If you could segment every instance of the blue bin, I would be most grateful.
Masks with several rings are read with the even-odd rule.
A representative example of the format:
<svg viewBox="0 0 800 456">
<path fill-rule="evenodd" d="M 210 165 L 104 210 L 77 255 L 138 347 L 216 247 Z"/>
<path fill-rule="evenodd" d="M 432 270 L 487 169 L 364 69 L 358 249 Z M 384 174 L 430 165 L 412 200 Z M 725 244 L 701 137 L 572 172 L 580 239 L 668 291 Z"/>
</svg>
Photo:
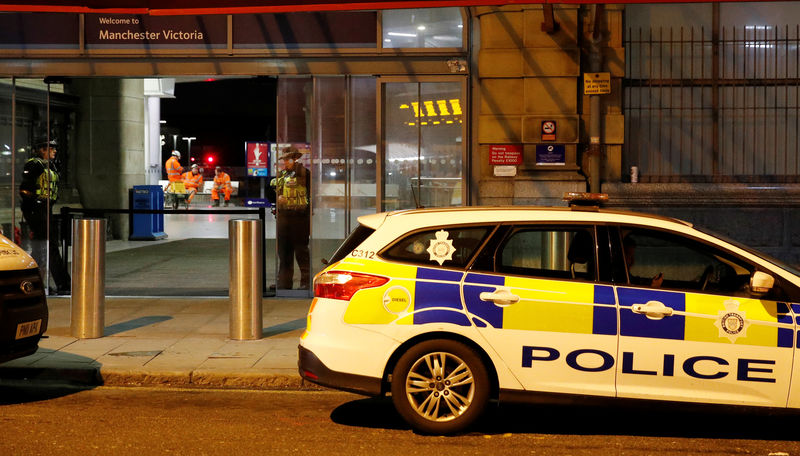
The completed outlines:
<svg viewBox="0 0 800 456">
<path fill-rule="evenodd" d="M 164 213 L 157 214 L 133 214 L 131 222 L 131 232 L 128 240 L 155 240 L 167 238 L 167 235 L 164 231 Z M 157 210 L 164 210 L 164 195 L 162 187 L 158 185 L 140 185 L 132 188 L 131 205 L 132 209 Z"/>
</svg>

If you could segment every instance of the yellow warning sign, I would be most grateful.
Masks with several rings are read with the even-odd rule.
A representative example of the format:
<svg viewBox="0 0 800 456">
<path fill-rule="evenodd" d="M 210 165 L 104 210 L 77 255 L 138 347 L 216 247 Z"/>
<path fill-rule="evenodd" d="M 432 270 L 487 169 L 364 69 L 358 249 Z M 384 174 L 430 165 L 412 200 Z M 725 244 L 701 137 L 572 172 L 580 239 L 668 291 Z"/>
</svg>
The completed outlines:
<svg viewBox="0 0 800 456">
<path fill-rule="evenodd" d="M 611 83 L 610 85 L 611 78 L 609 72 L 604 72 L 600 73 L 584 73 L 584 95 L 594 95 L 611 94 Z"/>
</svg>

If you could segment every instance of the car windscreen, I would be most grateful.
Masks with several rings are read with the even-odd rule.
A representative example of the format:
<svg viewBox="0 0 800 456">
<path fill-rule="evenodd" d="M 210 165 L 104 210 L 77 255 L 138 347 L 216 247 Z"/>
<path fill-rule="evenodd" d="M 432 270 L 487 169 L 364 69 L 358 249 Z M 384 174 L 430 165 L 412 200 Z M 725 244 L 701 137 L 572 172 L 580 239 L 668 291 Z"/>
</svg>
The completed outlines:
<svg viewBox="0 0 800 456">
<path fill-rule="evenodd" d="M 354 229 L 334 253 L 327 263 L 332 264 L 341 260 L 345 257 L 375 231 L 374 229 L 361 225 L 360 225 Z"/>
<path fill-rule="evenodd" d="M 703 233 L 713 236 L 737 247 L 747 252 L 757 256 L 793 274 L 800 276 L 800 270 L 774 257 L 761 251 L 760 251 L 720 234 L 706 228 L 694 226 L 694 228 Z"/>
</svg>

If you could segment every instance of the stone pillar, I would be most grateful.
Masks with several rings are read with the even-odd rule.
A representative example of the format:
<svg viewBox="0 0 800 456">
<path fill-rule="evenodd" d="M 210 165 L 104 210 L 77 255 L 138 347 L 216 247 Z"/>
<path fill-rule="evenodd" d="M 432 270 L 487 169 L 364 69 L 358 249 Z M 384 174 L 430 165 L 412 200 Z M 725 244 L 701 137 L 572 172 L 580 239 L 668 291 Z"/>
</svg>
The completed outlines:
<svg viewBox="0 0 800 456">
<path fill-rule="evenodd" d="M 545 19 L 542 5 L 517 5 L 513 6 L 474 8 L 480 26 L 480 49 L 478 57 L 478 87 L 476 96 L 480 98 L 478 118 L 478 152 L 480 156 L 478 205 L 515 204 L 552 205 L 562 204 L 561 199 L 565 191 L 585 191 L 585 179 L 579 173 L 577 150 L 580 132 L 577 88 L 580 81 L 579 10 L 576 6 L 555 7 L 554 17 L 559 29 L 550 35 L 541 29 Z M 495 144 L 519 144 L 523 146 L 524 160 L 515 177 L 495 177 L 489 161 L 489 146 Z M 535 152 L 537 144 L 564 144 L 566 152 L 564 165 L 548 166 L 536 165 Z M 556 121 L 556 141 L 542 140 L 542 123 L 545 119 Z"/>
<path fill-rule="evenodd" d="M 76 139 L 76 175 L 82 205 L 87 208 L 127 208 L 129 204 L 129 189 L 134 185 L 146 184 L 144 144 L 145 133 L 143 79 L 86 78 L 73 80 L 72 85 L 75 94 L 80 97 Z M 111 230 L 115 238 L 128 239 L 128 216 L 115 216 L 110 218 Z"/>
<path fill-rule="evenodd" d="M 585 177 L 581 171 L 581 158 L 588 141 L 587 134 L 589 103 L 583 96 L 582 69 L 591 33 L 588 16 L 590 8 L 568 5 L 554 6 L 553 17 L 558 26 L 552 33 L 545 32 L 546 13 L 542 5 L 510 5 L 499 7 L 477 7 L 472 10 L 478 22 L 479 36 L 477 83 L 473 92 L 476 101 L 477 137 L 476 152 L 480 157 L 472 176 L 479 186 L 477 203 L 481 205 L 514 204 L 563 205 L 563 192 L 587 190 Z M 624 136 L 621 109 L 621 79 L 624 74 L 624 51 L 622 47 L 622 8 L 608 6 L 604 17 L 606 33 L 603 46 L 605 66 L 612 68 L 613 94 L 604 97 L 604 143 L 611 142 L 612 146 L 607 148 L 604 162 L 613 165 L 604 167 L 605 178 L 620 176 L 621 146 Z M 495 144 L 520 144 L 524 151 L 524 160 L 515 177 L 495 177 L 489 161 L 489 146 Z M 560 166 L 536 164 L 536 145 L 556 144 L 565 146 L 565 163 Z M 556 121 L 556 138 L 551 142 L 542 137 L 542 121 Z"/>
</svg>

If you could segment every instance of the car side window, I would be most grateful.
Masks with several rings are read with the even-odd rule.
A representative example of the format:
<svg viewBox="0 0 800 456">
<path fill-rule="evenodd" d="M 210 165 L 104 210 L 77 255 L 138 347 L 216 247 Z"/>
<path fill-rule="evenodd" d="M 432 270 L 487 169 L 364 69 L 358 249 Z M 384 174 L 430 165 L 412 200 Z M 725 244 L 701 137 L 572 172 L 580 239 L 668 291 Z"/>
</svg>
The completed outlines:
<svg viewBox="0 0 800 456">
<path fill-rule="evenodd" d="M 621 233 L 625 264 L 628 271 L 629 281 L 632 285 L 659 288 L 680 289 L 731 294 L 744 290 L 755 267 L 720 250 L 697 241 L 680 236 L 655 230 L 622 228 Z"/>
<path fill-rule="evenodd" d="M 462 268 L 466 266 L 477 249 L 489 233 L 493 230 L 494 226 L 471 226 L 467 227 L 445 227 L 413 233 L 397 241 L 387 249 L 380 253 L 382 257 L 393 260 L 431 266 L 440 266 Z"/>
<path fill-rule="evenodd" d="M 595 280 L 596 275 L 595 244 L 592 228 L 576 227 L 572 228 L 554 227 L 521 227 L 512 231 L 500 246 L 495 259 L 497 273 L 549 278 Z"/>
</svg>

